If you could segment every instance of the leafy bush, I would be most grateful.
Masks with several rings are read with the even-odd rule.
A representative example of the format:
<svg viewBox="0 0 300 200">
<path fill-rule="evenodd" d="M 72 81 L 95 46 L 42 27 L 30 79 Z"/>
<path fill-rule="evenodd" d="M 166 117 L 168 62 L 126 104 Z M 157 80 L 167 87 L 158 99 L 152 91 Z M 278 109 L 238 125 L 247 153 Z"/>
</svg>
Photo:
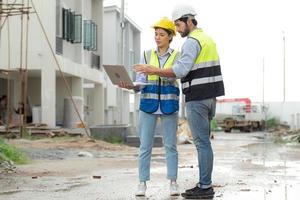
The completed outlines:
<svg viewBox="0 0 300 200">
<path fill-rule="evenodd" d="M 105 138 L 104 141 L 114 144 L 122 144 L 123 142 L 122 138 L 117 136 L 112 136 Z"/>
<path fill-rule="evenodd" d="M 217 131 L 218 129 L 218 124 L 216 118 L 213 118 L 211 121 L 210 126 L 212 131 Z"/>
<path fill-rule="evenodd" d="M 267 130 L 269 128 L 276 128 L 279 124 L 280 123 L 279 119 L 278 119 L 274 117 L 267 119 L 266 122 L 266 126 Z"/>
<path fill-rule="evenodd" d="M 23 164 L 27 162 L 27 158 L 21 151 L 14 147 L 13 147 L 6 143 L 5 142 L 1 137 L 0 139 L 0 161 L 3 160 L 10 160 L 18 164 Z"/>
</svg>

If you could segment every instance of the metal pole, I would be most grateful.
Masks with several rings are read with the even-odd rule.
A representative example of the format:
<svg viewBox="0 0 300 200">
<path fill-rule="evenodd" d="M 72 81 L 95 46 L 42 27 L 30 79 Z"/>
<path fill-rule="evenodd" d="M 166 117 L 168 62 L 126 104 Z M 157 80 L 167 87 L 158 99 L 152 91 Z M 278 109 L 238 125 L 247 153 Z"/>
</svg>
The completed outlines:
<svg viewBox="0 0 300 200">
<path fill-rule="evenodd" d="M 124 4 L 124 0 L 121 0 L 121 9 L 120 18 L 121 22 L 120 23 L 121 31 L 121 35 L 120 46 L 121 44 L 120 51 L 121 49 L 120 58 L 120 64 L 123 65 L 124 65 L 124 35 L 125 23 Z"/>
<path fill-rule="evenodd" d="M 284 31 L 282 31 L 283 35 L 283 101 L 284 103 L 286 99 L 285 94 L 286 96 L 285 86 L 286 88 L 286 80 L 285 82 L 286 77 L 285 72 L 286 74 L 286 57 L 285 53 L 286 55 L 285 48 L 285 35 Z"/>
<path fill-rule="evenodd" d="M 264 78 L 265 74 L 265 59 L 263 56 L 263 60 L 262 73 L 262 111 L 265 119 L 265 76 Z"/>
<path fill-rule="evenodd" d="M 121 21 L 120 24 L 121 31 L 120 42 L 120 63 L 121 65 L 125 65 L 124 58 L 125 58 L 124 53 L 124 39 L 125 33 L 124 35 L 125 27 L 125 21 L 124 4 L 124 0 L 121 0 L 120 20 Z M 118 106 L 119 106 L 119 111 L 120 111 L 119 115 L 120 117 L 120 121 L 118 122 L 122 123 L 123 121 L 123 103 L 122 105 L 123 99 L 123 91 L 122 89 L 118 89 L 119 91 L 119 100 L 120 102 Z"/>
<path fill-rule="evenodd" d="M 2 23 L 2 16 L 1 18 L 2 14 L 2 0 L 0 0 L 0 27 Z M 0 50 L 1 48 L 1 28 L 0 30 Z"/>
</svg>

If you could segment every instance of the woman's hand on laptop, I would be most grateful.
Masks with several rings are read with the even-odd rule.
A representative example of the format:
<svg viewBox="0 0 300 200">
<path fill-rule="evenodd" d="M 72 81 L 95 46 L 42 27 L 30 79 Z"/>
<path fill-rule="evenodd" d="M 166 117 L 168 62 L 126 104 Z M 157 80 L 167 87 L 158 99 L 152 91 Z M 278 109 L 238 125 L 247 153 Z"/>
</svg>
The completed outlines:
<svg viewBox="0 0 300 200">
<path fill-rule="evenodd" d="M 128 84 L 122 81 L 120 81 L 118 85 L 119 87 L 127 89 L 136 89 L 136 86 L 131 86 Z"/>
</svg>

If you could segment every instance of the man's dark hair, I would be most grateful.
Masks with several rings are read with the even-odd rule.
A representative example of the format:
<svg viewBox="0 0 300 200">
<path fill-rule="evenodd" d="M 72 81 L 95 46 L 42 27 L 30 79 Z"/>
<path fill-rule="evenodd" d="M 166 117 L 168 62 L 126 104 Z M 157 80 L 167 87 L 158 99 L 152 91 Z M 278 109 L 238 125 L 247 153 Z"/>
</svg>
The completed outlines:
<svg viewBox="0 0 300 200">
<path fill-rule="evenodd" d="M 179 19 L 177 20 L 184 22 L 186 24 L 187 24 L 188 16 L 184 16 Z M 196 26 L 197 26 L 197 20 L 196 19 L 192 19 L 192 23 Z"/>
</svg>

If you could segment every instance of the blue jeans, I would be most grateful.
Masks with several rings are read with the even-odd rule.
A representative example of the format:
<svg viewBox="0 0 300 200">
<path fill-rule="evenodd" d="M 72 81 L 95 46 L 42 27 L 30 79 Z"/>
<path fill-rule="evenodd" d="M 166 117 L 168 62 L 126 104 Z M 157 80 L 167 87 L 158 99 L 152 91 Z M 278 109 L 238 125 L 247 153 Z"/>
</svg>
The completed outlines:
<svg viewBox="0 0 300 200">
<path fill-rule="evenodd" d="M 154 137 L 157 118 L 160 117 L 161 119 L 161 123 L 163 131 L 163 140 L 166 154 L 167 174 L 167 179 L 173 180 L 177 180 L 178 164 L 177 139 L 176 135 L 177 127 L 178 114 L 176 113 L 169 115 L 164 115 L 150 114 L 140 111 L 139 114 L 139 131 L 140 141 L 139 164 L 139 179 L 141 182 L 150 180 L 150 163 L 153 144 Z"/>
<path fill-rule="evenodd" d="M 215 114 L 216 100 L 215 98 L 211 99 L 208 99 L 196 101 L 191 101 L 186 103 L 187 115 L 189 125 L 192 132 L 193 138 L 194 143 L 196 147 L 198 155 L 199 177 L 199 184 L 201 188 L 207 188 L 211 187 L 212 181 L 211 179 L 213 167 L 213 153 L 210 140 L 210 122 L 212 118 L 213 118 Z"/>
</svg>

